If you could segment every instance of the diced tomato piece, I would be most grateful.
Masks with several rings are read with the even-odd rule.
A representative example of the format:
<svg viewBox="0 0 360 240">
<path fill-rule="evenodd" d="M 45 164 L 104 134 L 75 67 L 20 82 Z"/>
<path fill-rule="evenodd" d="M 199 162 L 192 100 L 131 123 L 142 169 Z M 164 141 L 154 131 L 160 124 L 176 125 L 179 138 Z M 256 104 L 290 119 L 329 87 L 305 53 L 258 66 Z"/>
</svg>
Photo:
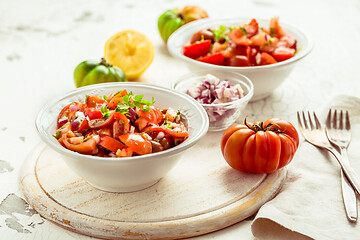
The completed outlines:
<svg viewBox="0 0 360 240">
<path fill-rule="evenodd" d="M 227 43 L 224 43 L 214 42 L 211 49 L 210 54 L 213 54 L 221 52 L 226 51 L 227 47 L 228 49 Z"/>
<path fill-rule="evenodd" d="M 260 65 L 267 65 L 277 63 L 277 61 L 269 54 L 265 52 L 262 52 L 261 55 Z"/>
<path fill-rule="evenodd" d="M 140 131 L 148 125 L 152 123 L 155 124 L 157 124 L 161 122 L 162 120 L 162 116 L 161 112 L 157 112 L 160 110 L 156 110 L 156 108 L 152 106 L 149 106 L 150 110 L 146 112 L 145 110 L 145 112 L 141 110 L 138 112 L 139 118 L 135 121 L 135 125 L 138 126 L 138 127 Z"/>
<path fill-rule="evenodd" d="M 58 116 L 57 121 L 58 128 L 65 124 L 66 123 L 71 121 L 75 118 L 75 114 L 78 110 L 83 111 L 83 110 L 85 106 L 84 104 L 76 102 L 74 102 L 65 106 L 61 111 Z"/>
<path fill-rule="evenodd" d="M 89 117 L 90 120 L 102 118 L 103 116 L 102 112 L 98 109 L 92 108 L 86 108 L 85 111 L 85 115 Z"/>
<path fill-rule="evenodd" d="M 223 54 L 221 53 L 216 53 L 218 54 L 214 54 L 203 57 L 198 58 L 197 60 L 202 62 L 212 64 L 219 65 L 223 65 L 225 59 L 224 58 Z"/>
<path fill-rule="evenodd" d="M 116 152 L 116 156 L 119 157 L 131 157 L 133 155 L 133 151 L 129 148 L 125 148 L 121 149 L 120 151 L 120 149 Z"/>
<path fill-rule="evenodd" d="M 296 49 L 296 40 L 293 36 L 289 35 L 285 35 L 285 36 L 281 38 L 277 44 L 278 47 L 283 46 L 281 47 L 286 47 Z"/>
<path fill-rule="evenodd" d="M 246 56 L 240 55 L 236 55 L 238 56 L 235 56 L 229 59 L 229 66 L 244 67 L 246 67 L 251 66 L 249 60 Z"/>
<path fill-rule="evenodd" d="M 137 133 L 131 133 L 129 134 L 121 135 L 119 138 L 124 144 L 134 152 L 140 155 L 148 154 L 152 152 L 152 147 L 151 142 L 145 139 L 141 134 Z"/>
<path fill-rule="evenodd" d="M 101 97 L 91 95 L 86 97 L 86 103 L 87 107 L 91 108 L 95 108 L 97 105 L 98 104 L 102 104 L 106 101 Z"/>
<path fill-rule="evenodd" d="M 175 128 L 173 129 L 163 126 L 151 125 L 153 126 L 149 126 L 143 130 L 143 132 L 151 134 L 151 133 L 156 132 L 164 132 L 174 137 L 179 137 L 183 138 L 188 136 L 189 134 L 185 126 L 183 125 L 179 125 Z"/>
<path fill-rule="evenodd" d="M 72 103 L 71 103 L 67 105 L 61 110 L 61 111 L 58 116 L 57 121 L 57 126 L 58 128 L 62 126 L 66 123 L 68 122 L 68 120 L 66 121 L 67 116 L 65 116 L 65 113 L 69 108 Z"/>
<path fill-rule="evenodd" d="M 116 153 L 118 149 L 120 149 L 124 148 L 124 145 L 119 141 L 111 137 L 107 136 L 101 136 L 99 144 L 100 145 L 105 148 L 115 153 Z"/>
<path fill-rule="evenodd" d="M 286 35 L 285 31 L 282 28 L 279 23 L 279 21 L 278 17 L 274 17 L 270 19 L 269 30 L 270 30 L 270 34 L 272 37 L 276 37 L 280 39 L 281 38 Z"/>
<path fill-rule="evenodd" d="M 113 95 L 110 95 L 106 101 L 108 102 L 108 106 L 107 104 L 108 109 L 114 110 L 116 108 L 119 103 L 123 102 L 122 98 L 126 95 L 128 95 L 127 91 L 126 90 L 122 90 L 112 94 Z"/>
<path fill-rule="evenodd" d="M 252 47 L 248 46 L 246 50 L 246 55 L 249 61 L 250 65 L 254 66 L 255 64 L 256 66 L 256 56 L 259 52 L 259 49 L 257 48 Z"/>
<path fill-rule="evenodd" d="M 250 46 L 252 42 L 249 40 L 245 34 L 245 31 L 240 29 L 241 28 L 234 28 L 231 32 L 229 36 L 230 40 L 237 45 Z"/>
<path fill-rule="evenodd" d="M 91 129 L 98 129 L 106 127 L 110 125 L 114 120 L 114 113 L 111 113 L 109 117 L 107 119 L 103 118 L 96 119 L 90 120 L 89 125 Z"/>
<path fill-rule="evenodd" d="M 256 19 L 252 19 L 249 24 L 245 26 L 246 31 L 247 33 L 247 37 L 250 38 L 258 33 L 259 28 L 258 21 L 257 23 Z"/>
<path fill-rule="evenodd" d="M 79 144 L 71 144 L 68 140 L 67 134 L 64 134 L 61 139 L 62 139 L 62 143 L 69 149 L 76 152 L 84 154 L 96 154 L 97 152 L 97 146 L 96 141 L 92 138 L 91 138 L 84 142 Z"/>
<path fill-rule="evenodd" d="M 113 127 L 113 136 L 114 138 L 118 138 L 121 135 L 129 133 L 130 129 L 130 122 L 128 118 L 123 114 L 118 112 L 114 112 L 115 122 L 114 120 Z"/>
<path fill-rule="evenodd" d="M 86 119 L 84 119 L 79 126 L 78 130 L 76 131 L 81 132 L 82 132 L 90 128 L 89 125 L 88 120 Z"/>
<path fill-rule="evenodd" d="M 189 45 L 185 45 L 183 48 L 183 54 L 188 57 L 195 59 L 204 56 L 209 53 L 209 51 L 211 47 L 211 42 L 210 40 L 207 40 L 203 41 L 199 41 Z"/>
<path fill-rule="evenodd" d="M 112 133 L 109 127 L 105 127 L 103 128 L 102 128 L 98 130 L 97 131 L 98 135 L 102 136 L 106 135 L 104 136 L 112 136 Z"/>
<path fill-rule="evenodd" d="M 291 48 L 283 47 L 277 47 L 272 54 L 273 57 L 279 62 L 284 61 L 288 59 L 289 59 L 295 55 L 295 49 Z"/>
</svg>

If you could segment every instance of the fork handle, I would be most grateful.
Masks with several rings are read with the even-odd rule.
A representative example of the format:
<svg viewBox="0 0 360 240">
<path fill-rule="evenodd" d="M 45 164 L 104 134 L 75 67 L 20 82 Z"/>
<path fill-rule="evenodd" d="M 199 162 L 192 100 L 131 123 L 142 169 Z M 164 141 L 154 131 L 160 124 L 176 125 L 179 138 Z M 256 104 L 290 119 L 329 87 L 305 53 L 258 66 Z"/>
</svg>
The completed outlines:
<svg viewBox="0 0 360 240">
<path fill-rule="evenodd" d="M 348 220 L 352 222 L 356 222 L 358 217 L 357 202 L 357 200 L 355 192 L 348 180 L 345 176 L 343 171 L 341 169 L 341 178 L 342 196 L 345 208 L 346 213 Z M 340 147 L 341 154 L 343 161 L 349 163 L 348 156 L 346 148 L 342 147 L 341 149 Z"/>
<path fill-rule="evenodd" d="M 333 148 L 331 147 L 327 149 L 332 153 L 339 163 L 345 175 L 355 191 L 360 197 L 360 180 L 357 174 L 350 165 L 348 161 L 343 161 L 343 160 L 342 156 Z"/>
</svg>

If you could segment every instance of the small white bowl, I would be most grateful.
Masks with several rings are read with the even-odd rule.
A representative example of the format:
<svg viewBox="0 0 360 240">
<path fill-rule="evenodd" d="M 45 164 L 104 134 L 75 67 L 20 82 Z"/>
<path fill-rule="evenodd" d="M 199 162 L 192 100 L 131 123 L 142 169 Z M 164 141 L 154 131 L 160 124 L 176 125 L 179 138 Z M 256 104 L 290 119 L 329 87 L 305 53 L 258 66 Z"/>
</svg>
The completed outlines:
<svg viewBox="0 0 360 240">
<path fill-rule="evenodd" d="M 235 72 L 225 71 L 198 71 L 183 75 L 174 83 L 172 87 L 176 90 L 185 93 L 187 90 L 194 89 L 198 83 L 202 82 L 206 77 L 207 74 L 210 74 L 218 78 L 222 81 L 226 80 L 232 85 L 239 84 L 244 91 L 244 96 L 237 100 L 225 103 L 215 104 L 201 104 L 207 112 L 209 117 L 209 131 L 219 131 L 227 129 L 231 125 L 238 119 L 252 97 L 254 91 L 252 82 L 245 76 L 241 74 Z"/>
<path fill-rule="evenodd" d="M 146 84 L 126 82 L 119 82 L 115 83 L 110 83 L 98 84 L 80 88 L 68 93 L 61 97 L 57 98 L 50 102 L 40 110 L 35 122 L 39 135 L 45 143 L 59 153 L 70 168 L 89 183 L 93 186 L 99 189 L 112 192 L 130 192 L 140 190 L 148 187 L 159 181 L 178 162 L 180 154 L 185 154 L 184 151 L 192 146 L 206 134 L 209 125 L 209 121 L 206 112 L 200 104 L 188 95 L 167 88 Z M 135 94 L 140 94 L 144 95 L 144 99 L 152 99 L 153 96 L 156 101 L 154 105 L 160 108 L 168 108 L 179 109 L 184 114 L 188 121 L 188 125 L 189 137 L 182 143 L 174 147 L 164 151 L 146 155 L 122 158 L 110 158 L 87 155 L 74 152 L 60 145 L 57 140 L 53 137 L 57 126 L 57 117 L 62 108 L 73 101 L 83 102 L 86 95 L 108 95 L 116 91 L 124 89 L 131 91 Z"/>
<path fill-rule="evenodd" d="M 274 64 L 262 66 L 240 67 L 223 66 L 204 63 L 190 58 L 183 55 L 183 46 L 189 42 L 192 35 L 197 31 L 212 28 L 217 28 L 221 25 L 228 26 L 235 26 L 241 24 L 250 22 L 251 19 L 247 18 L 215 19 L 208 18 L 195 21 L 185 25 L 180 28 L 173 33 L 168 40 L 167 45 L 168 49 L 173 56 L 185 62 L 188 68 L 192 71 L 206 70 L 211 71 L 223 70 L 224 71 L 234 71 L 245 75 L 254 83 L 254 95 L 251 101 L 259 100 L 268 97 L 288 76 L 294 67 L 296 62 L 309 54 L 312 48 L 312 42 L 308 35 L 302 30 L 296 26 L 285 23 L 280 20 L 280 25 L 285 31 L 287 33 L 295 37 L 297 41 L 297 48 L 300 49 L 295 56 L 285 61 Z M 259 25 L 267 27 L 270 21 L 269 19 L 255 19 L 258 21 Z"/>
</svg>

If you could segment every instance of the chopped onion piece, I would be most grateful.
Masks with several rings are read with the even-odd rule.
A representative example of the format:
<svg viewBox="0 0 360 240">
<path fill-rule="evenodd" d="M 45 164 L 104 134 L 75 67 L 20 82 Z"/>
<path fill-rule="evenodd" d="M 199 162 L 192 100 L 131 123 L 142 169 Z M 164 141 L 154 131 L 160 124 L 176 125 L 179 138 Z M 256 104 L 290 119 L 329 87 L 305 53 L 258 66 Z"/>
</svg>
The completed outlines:
<svg viewBox="0 0 360 240">
<path fill-rule="evenodd" d="M 232 86 L 227 80 L 221 80 L 215 76 L 208 73 L 203 80 L 195 85 L 195 88 L 186 90 L 186 93 L 202 104 L 220 104 L 235 101 L 243 97 L 244 95 L 244 91 L 239 83 Z M 210 122 L 214 122 L 223 120 L 227 118 L 232 115 L 234 110 L 219 106 L 204 106 L 208 114 Z M 159 139 L 159 135 L 157 138 Z"/>
</svg>

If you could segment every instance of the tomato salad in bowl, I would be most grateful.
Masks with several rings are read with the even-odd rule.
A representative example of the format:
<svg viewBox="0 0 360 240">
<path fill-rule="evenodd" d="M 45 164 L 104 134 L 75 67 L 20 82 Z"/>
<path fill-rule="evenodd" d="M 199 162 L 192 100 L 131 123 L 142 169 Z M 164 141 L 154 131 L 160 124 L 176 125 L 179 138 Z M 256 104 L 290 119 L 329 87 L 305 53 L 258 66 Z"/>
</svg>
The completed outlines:
<svg viewBox="0 0 360 240">
<path fill-rule="evenodd" d="M 153 97 L 151 102 L 143 99 L 143 95 L 136 95 L 126 90 L 121 90 L 113 93 L 109 96 L 86 95 L 85 103 L 73 102 L 65 106 L 58 115 L 55 136 L 59 143 L 68 149 L 83 154 L 87 154 L 105 157 L 130 157 L 134 155 L 143 155 L 166 150 L 183 142 L 189 135 L 180 111 L 171 108 L 163 109 L 158 108 L 153 105 L 155 101 Z"/>
<path fill-rule="evenodd" d="M 130 82 L 115 82 L 90 85 L 76 89 L 50 101 L 39 111 L 35 123 L 39 135 L 45 144 L 43 149 L 51 147 L 49 154 L 57 155 L 66 163 L 69 168 L 93 186 L 99 189 L 112 192 L 128 192 L 141 190 L 154 184 L 167 174 L 182 158 L 187 150 L 196 144 L 207 132 L 209 125 L 207 114 L 202 105 L 189 96 L 171 89 L 150 84 Z"/>
<path fill-rule="evenodd" d="M 256 19 L 252 19 L 249 23 L 232 26 L 227 26 L 221 25 L 217 28 L 206 29 L 195 32 L 191 37 L 190 42 L 183 47 L 183 54 L 188 57 L 206 63 L 218 65 L 238 67 L 244 67 L 268 65 L 284 61 L 291 58 L 295 55 L 297 47 L 296 40 L 292 35 L 286 33 L 280 25 L 277 16 L 270 19 L 269 29 L 260 26 Z"/>
</svg>

